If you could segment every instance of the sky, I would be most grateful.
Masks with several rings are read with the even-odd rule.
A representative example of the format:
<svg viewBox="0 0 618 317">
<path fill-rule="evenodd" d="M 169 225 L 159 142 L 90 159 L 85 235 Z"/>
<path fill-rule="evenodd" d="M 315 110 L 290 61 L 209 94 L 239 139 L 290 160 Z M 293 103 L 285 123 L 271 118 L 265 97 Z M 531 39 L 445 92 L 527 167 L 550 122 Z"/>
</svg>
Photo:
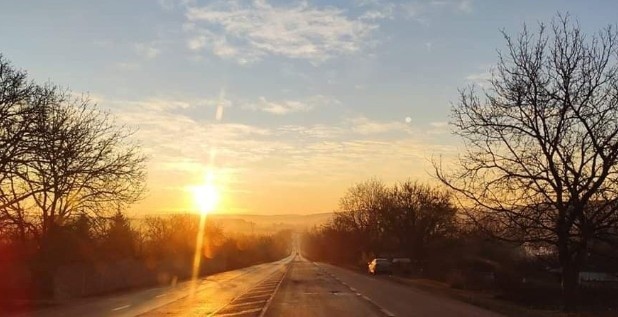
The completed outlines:
<svg viewBox="0 0 618 317">
<path fill-rule="evenodd" d="M 192 211 L 196 209 L 195 188 L 212 181 L 220 199 L 213 212 L 255 214 L 306 214 L 336 210 L 339 199 L 352 184 L 374 177 L 389 183 L 408 179 L 433 182 L 431 161 L 437 158 L 454 158 L 462 146 L 448 126 L 450 106 L 457 101 L 458 88 L 485 84 L 499 51 L 506 47 L 500 31 L 516 35 L 525 23 L 534 28 L 540 22 L 548 22 L 559 12 L 569 12 L 589 34 L 618 21 L 618 1 L 561 1 L 539 0 L 518 1 L 444 0 L 416 1 L 358 0 L 277 1 L 253 0 L 194 1 L 190 0 L 46 1 L 0 0 L 0 53 L 37 82 L 53 82 L 78 94 L 85 93 L 102 109 L 110 111 L 119 123 L 136 130 L 134 137 L 149 158 L 146 197 L 131 208 L 131 213 L 142 214 Z"/>
</svg>

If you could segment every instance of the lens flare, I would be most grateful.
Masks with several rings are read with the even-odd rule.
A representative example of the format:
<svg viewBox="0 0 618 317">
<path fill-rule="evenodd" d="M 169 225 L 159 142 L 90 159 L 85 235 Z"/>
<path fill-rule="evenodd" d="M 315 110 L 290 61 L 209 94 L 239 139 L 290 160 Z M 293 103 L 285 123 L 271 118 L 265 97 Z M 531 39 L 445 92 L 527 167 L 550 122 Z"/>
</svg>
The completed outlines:
<svg viewBox="0 0 618 317">
<path fill-rule="evenodd" d="M 215 210 L 219 200 L 219 191 L 217 186 L 215 186 L 214 174 L 212 168 L 215 164 L 216 148 L 212 147 L 210 150 L 210 161 L 209 163 L 210 169 L 207 171 L 204 184 L 194 188 L 193 194 L 195 202 L 200 212 L 200 218 L 199 227 L 196 239 L 196 245 L 193 264 L 191 289 L 189 297 L 193 298 L 196 293 L 198 284 L 197 281 L 200 275 L 201 261 L 203 254 L 206 220 L 207 214 Z M 223 114 L 223 102 L 226 90 L 222 88 L 220 94 L 219 102 L 216 113 L 216 122 L 221 121 Z"/>
<path fill-rule="evenodd" d="M 194 255 L 192 275 L 192 285 L 190 295 L 192 297 L 194 296 L 197 288 L 197 279 L 200 274 L 200 265 L 203 254 L 204 241 L 205 237 L 205 227 L 207 214 L 215 210 L 219 200 L 219 191 L 215 184 L 214 173 L 210 169 L 206 174 L 204 184 L 193 188 L 193 194 L 196 205 L 200 213 L 200 218 L 199 227 L 196 239 L 196 247 Z"/>
<path fill-rule="evenodd" d="M 214 177 L 212 172 L 208 172 L 206 178 L 204 185 L 193 187 L 193 194 L 196 206 L 201 214 L 207 214 L 215 210 L 219 201 L 219 191 L 217 187 L 214 183 Z"/>
</svg>

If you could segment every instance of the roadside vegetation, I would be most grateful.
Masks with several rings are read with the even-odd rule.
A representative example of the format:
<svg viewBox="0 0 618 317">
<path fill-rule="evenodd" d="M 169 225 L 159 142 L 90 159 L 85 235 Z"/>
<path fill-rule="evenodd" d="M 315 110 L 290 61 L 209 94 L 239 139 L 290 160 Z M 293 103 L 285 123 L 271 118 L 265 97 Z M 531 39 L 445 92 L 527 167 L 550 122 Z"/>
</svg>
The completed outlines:
<svg viewBox="0 0 618 317">
<path fill-rule="evenodd" d="M 107 217 L 91 217 L 81 214 L 69 219 L 55 230 L 53 235 L 47 242 L 48 254 L 42 254 L 33 237 L 27 239 L 25 244 L 21 241 L 5 237 L 0 246 L 0 253 L 3 257 L 0 266 L 0 294 L 4 308 L 19 309 L 21 305 L 44 303 L 48 300 L 59 300 L 93 295 L 148 286 L 169 286 L 191 277 L 199 227 L 200 216 L 193 214 L 175 214 L 137 219 L 129 219 L 120 212 Z M 226 231 L 215 222 L 207 220 L 203 233 L 205 244 L 200 251 L 201 261 L 199 275 L 211 274 L 277 260 L 286 256 L 290 253 L 291 231 L 282 231 L 275 234 L 252 235 Z M 42 266 L 49 270 L 49 259 L 55 264 L 49 281 L 38 280 L 36 273 Z"/>
<path fill-rule="evenodd" d="M 116 123 L 110 114 L 100 111 L 91 100 L 50 84 L 40 85 L 30 81 L 25 72 L 16 68 L 0 55 L 0 309 L 25 299 L 28 306 L 37 300 L 66 298 L 104 293 L 141 286 L 168 285 L 191 276 L 200 216 L 190 214 L 153 217 L 137 220 L 127 218 L 122 211 L 142 197 L 145 177 L 145 157 L 132 137 L 132 131 Z M 206 222 L 204 250 L 197 250 L 202 258 L 199 273 L 208 274 L 280 259 L 289 253 L 290 231 L 285 231 L 272 235 L 248 235 L 229 232 L 211 222 Z"/>
<path fill-rule="evenodd" d="M 452 106 L 451 124 L 454 133 L 463 140 L 463 151 L 455 161 L 434 161 L 435 174 L 443 189 L 406 182 L 389 187 L 373 180 L 352 187 L 341 200 L 339 211 L 328 225 L 308 233 L 305 238 L 305 251 L 314 259 L 361 265 L 374 256 L 404 256 L 412 258 L 417 275 L 446 280 L 454 287 L 481 288 L 493 287 L 500 290 L 500 297 L 539 307 L 561 308 L 570 312 L 582 307 L 603 309 L 618 303 L 618 99 L 618 32 L 611 26 L 587 36 L 568 15 L 559 15 L 548 25 L 540 24 L 535 32 L 526 27 L 515 37 L 503 33 L 507 48 L 501 52 L 486 87 L 473 86 L 461 90 L 459 101 Z"/>
</svg>

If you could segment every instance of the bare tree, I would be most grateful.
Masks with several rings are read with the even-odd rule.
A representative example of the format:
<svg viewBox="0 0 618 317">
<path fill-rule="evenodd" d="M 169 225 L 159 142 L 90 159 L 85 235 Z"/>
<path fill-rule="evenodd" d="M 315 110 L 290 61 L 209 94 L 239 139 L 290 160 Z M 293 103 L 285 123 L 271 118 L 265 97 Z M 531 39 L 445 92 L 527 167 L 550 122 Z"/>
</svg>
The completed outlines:
<svg viewBox="0 0 618 317">
<path fill-rule="evenodd" d="M 423 262 L 427 246 L 453 233 L 455 228 L 455 220 L 456 210 L 452 204 L 450 194 L 444 190 L 408 180 L 395 185 L 389 192 L 390 208 L 387 209 L 382 218 L 387 231 L 397 239 L 400 249 L 416 260 Z"/>
<path fill-rule="evenodd" d="M 11 64 L 0 55 L 0 170 L 0 187 L 11 186 L 10 181 L 17 171 L 17 166 L 21 156 L 25 152 L 26 148 L 23 141 L 27 132 L 29 126 L 28 115 L 31 111 L 31 102 L 34 96 L 37 92 L 37 87 L 27 81 L 25 72 L 13 68 Z M 17 200 L 23 199 L 26 195 L 20 195 L 16 197 L 7 197 L 3 194 L 0 202 L 0 206 L 4 207 Z"/>
<path fill-rule="evenodd" d="M 131 132 L 125 128 L 116 124 L 111 116 L 98 110 L 88 98 L 76 97 L 70 92 L 49 84 L 41 86 L 27 81 L 26 73 L 15 69 L 0 55 L 0 227 L 0 232 L 8 233 L 24 242 L 31 236 L 37 247 L 37 266 L 34 270 L 44 291 L 51 291 L 53 271 L 71 246 L 66 245 L 67 228 L 73 223 L 72 215 L 99 216 L 108 212 L 113 212 L 139 199 L 143 189 L 145 157 L 140 153 L 139 146 L 130 142 Z"/>
<path fill-rule="evenodd" d="M 381 215 L 387 207 L 388 191 L 387 187 L 380 180 L 374 179 L 369 180 L 356 184 L 348 189 L 346 193 L 340 200 L 339 205 L 339 209 L 334 218 L 333 225 L 340 228 L 353 233 L 358 244 L 356 247 L 361 249 L 362 253 L 379 253 L 384 250 L 382 241 L 385 237 L 383 223 L 381 223 Z"/>
<path fill-rule="evenodd" d="M 56 92 L 54 87 L 36 85 L 28 81 L 26 72 L 14 68 L 0 53 L 0 199 L 0 225 L 3 229 L 15 232 L 23 242 L 28 231 L 33 228 L 28 224 L 26 213 L 20 203 L 24 200 L 30 198 L 34 193 L 23 186 L 19 180 L 25 171 L 26 156 L 29 150 L 28 140 L 32 132 L 33 115 L 39 105 L 46 102 Z"/>
<path fill-rule="evenodd" d="M 27 81 L 26 73 L 15 69 L 0 55 L 0 149 L 0 219 L 4 222 L 19 227 L 22 232 L 28 228 L 43 236 L 52 224 L 60 224 L 76 211 L 97 214 L 104 210 L 116 210 L 119 205 L 133 202 L 140 197 L 144 175 L 144 157 L 139 151 L 139 147 L 129 142 L 131 132 L 121 126 L 116 125 L 109 115 L 99 111 L 89 99 L 84 97 L 74 97 L 69 91 L 63 91 L 52 85 L 39 86 Z"/>
<path fill-rule="evenodd" d="M 89 99 L 82 97 L 73 97 L 67 92 L 57 92 L 47 103 L 38 106 L 33 122 L 31 135 L 28 139 L 29 150 L 25 166 L 27 170 L 21 176 L 23 183 L 33 195 L 29 201 L 31 213 L 38 215 L 40 225 L 39 233 L 42 237 L 52 226 L 61 224 L 69 217 L 77 212 L 100 216 L 105 213 L 113 212 L 139 199 L 143 188 L 145 157 L 141 154 L 137 145 L 130 143 L 131 132 L 121 126 L 116 125 L 108 114 L 100 112 Z"/>
<path fill-rule="evenodd" d="M 353 259 L 367 260 L 368 256 L 406 254 L 422 262 L 428 246 L 453 232 L 456 211 L 447 192 L 443 190 L 416 182 L 406 181 L 389 187 L 377 179 L 371 179 L 352 186 L 341 199 L 339 208 L 332 220 L 313 237 L 318 241 L 320 236 L 328 237 L 330 250 L 337 249 L 332 255 L 342 261 Z"/>
<path fill-rule="evenodd" d="M 506 53 L 499 53 L 499 61 L 492 73 L 490 87 L 481 93 L 473 87 L 461 91 L 460 100 L 452 109 L 452 122 L 456 134 L 463 138 L 467 149 L 460 157 L 457 170 L 446 172 L 439 164 L 435 164 L 437 175 L 446 184 L 466 198 L 465 205 L 472 220 L 497 237 L 512 241 L 553 246 L 557 252 L 563 275 L 564 306 L 566 310 L 575 310 L 578 297 L 578 276 L 586 262 L 591 243 L 595 240 L 608 240 L 616 231 L 618 224 L 618 82 L 617 45 L 618 33 L 610 26 L 591 36 L 584 35 L 577 23 L 571 23 L 569 17 L 559 15 L 548 27 L 541 23 L 537 32 L 531 32 L 525 27 L 519 37 L 513 38 L 503 32 L 507 47 Z"/>
</svg>

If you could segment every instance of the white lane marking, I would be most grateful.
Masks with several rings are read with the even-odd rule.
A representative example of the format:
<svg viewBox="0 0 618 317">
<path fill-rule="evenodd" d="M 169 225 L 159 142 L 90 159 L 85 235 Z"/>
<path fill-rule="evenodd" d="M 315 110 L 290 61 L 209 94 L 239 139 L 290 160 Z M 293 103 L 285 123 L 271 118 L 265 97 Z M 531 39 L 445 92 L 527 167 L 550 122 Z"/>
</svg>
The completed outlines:
<svg viewBox="0 0 618 317">
<path fill-rule="evenodd" d="M 254 309 L 249 309 L 236 312 L 222 314 L 219 316 L 237 316 L 250 314 L 259 312 L 260 310 L 261 312 L 261 308 L 252 308 Z"/>
<path fill-rule="evenodd" d="M 268 299 L 266 303 L 262 309 L 260 314 L 259 317 L 264 317 L 271 304 L 273 299 L 278 291 L 281 285 L 287 276 L 288 272 L 290 271 L 291 265 L 286 267 L 285 272 L 284 272 L 282 277 L 279 281 L 272 294 Z"/>
<path fill-rule="evenodd" d="M 124 306 L 117 307 L 113 309 L 112 310 L 112 311 L 116 311 L 128 308 L 132 305 L 122 305 Z"/>
<path fill-rule="evenodd" d="M 274 290 L 274 286 L 273 288 L 264 290 L 256 291 L 251 290 L 250 295 L 255 296 L 260 296 L 264 294 L 270 294 Z"/>
<path fill-rule="evenodd" d="M 241 306 L 252 305 L 264 303 L 266 302 L 266 299 L 262 300 L 252 301 L 237 303 L 231 303 L 227 306 L 230 307 Z"/>
<path fill-rule="evenodd" d="M 358 296 L 362 297 L 365 300 L 379 309 L 385 316 L 390 317 L 396 317 L 396 315 L 386 309 L 382 307 L 365 295 L 364 295 L 359 292 L 354 288 L 344 282 L 334 275 L 335 274 L 327 273 L 342 284 L 346 286 L 347 287 Z"/>
</svg>

